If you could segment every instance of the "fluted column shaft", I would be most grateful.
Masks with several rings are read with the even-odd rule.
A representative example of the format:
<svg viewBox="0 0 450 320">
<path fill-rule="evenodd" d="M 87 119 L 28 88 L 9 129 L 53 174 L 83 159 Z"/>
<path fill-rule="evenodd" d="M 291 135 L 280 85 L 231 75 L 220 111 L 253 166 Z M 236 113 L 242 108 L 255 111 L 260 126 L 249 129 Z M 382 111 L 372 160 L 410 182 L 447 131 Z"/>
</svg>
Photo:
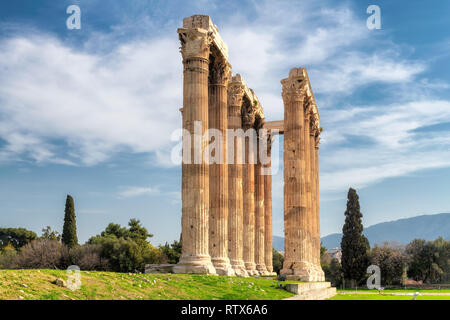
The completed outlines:
<svg viewBox="0 0 450 320">
<path fill-rule="evenodd" d="M 309 246 L 308 241 L 308 220 L 306 190 L 306 163 L 309 159 L 306 158 L 305 146 L 305 126 L 304 103 L 305 97 L 304 76 L 301 69 L 293 69 L 290 73 L 289 78 L 282 80 L 283 90 L 282 94 L 283 98 L 285 111 L 284 116 L 284 198 L 285 207 L 284 210 L 285 232 L 285 258 L 281 274 L 285 274 L 288 279 L 292 279 L 304 281 L 309 281 L 313 280 L 311 266 L 307 263 Z"/>
<path fill-rule="evenodd" d="M 222 135 L 214 137 L 215 141 L 214 159 L 218 163 L 211 163 L 209 170 L 210 215 L 209 222 L 209 250 L 212 262 L 218 274 L 227 276 L 234 275 L 228 256 L 228 181 L 227 146 L 228 111 L 227 98 L 227 84 L 230 71 L 229 65 L 224 61 L 218 61 L 217 56 L 210 65 L 209 84 L 209 129 L 215 129 Z"/>
<path fill-rule="evenodd" d="M 320 233 L 320 200 L 319 193 L 320 195 L 319 184 L 319 142 L 320 138 L 319 136 L 320 132 L 318 127 L 317 129 L 317 133 L 314 137 L 314 178 L 315 184 L 314 188 L 315 198 L 315 214 L 316 220 L 315 218 L 316 234 L 316 261 L 318 267 L 318 271 L 317 280 L 320 281 L 324 281 L 325 279 L 324 273 L 321 266 L 320 255 L 320 240 L 321 242 Z"/>
<path fill-rule="evenodd" d="M 271 161 L 270 161 L 264 165 L 265 170 L 264 183 L 264 208 L 265 238 L 265 242 L 264 246 L 265 250 L 265 265 L 268 272 L 273 273 L 273 256 L 272 249 L 273 251 L 272 236 L 272 182 Z M 269 135 L 268 144 L 268 159 L 271 159 L 271 138 Z"/>
<path fill-rule="evenodd" d="M 302 171 L 304 159 L 301 159 L 303 142 L 304 137 L 303 130 L 303 123 L 304 119 L 303 110 L 303 98 L 296 100 L 289 100 L 285 102 L 284 133 L 284 199 L 285 203 L 284 214 L 285 244 L 285 254 L 282 274 L 293 275 L 295 271 L 306 267 L 306 252 L 305 248 L 306 238 L 306 219 L 307 217 L 306 206 L 302 192 L 304 193 L 304 175 Z"/>
<path fill-rule="evenodd" d="M 243 185 L 244 197 L 243 201 L 244 223 L 243 237 L 244 251 L 244 261 L 247 273 L 250 275 L 255 275 L 259 274 L 256 269 L 255 258 L 255 178 L 254 169 L 255 165 L 253 160 L 256 155 L 253 148 L 254 141 L 250 138 L 245 138 L 244 142 L 245 150 L 245 163 L 243 173 Z M 244 130 L 248 130 L 250 128 L 244 125 Z"/>
<path fill-rule="evenodd" d="M 315 152 L 315 143 L 314 134 L 310 129 L 309 141 L 310 141 L 309 145 L 310 151 L 310 174 L 309 174 L 311 182 L 311 196 L 312 200 L 311 213 L 311 220 L 312 228 L 311 226 L 312 242 L 312 259 L 311 263 L 313 263 L 314 267 L 317 267 L 317 242 L 316 244 L 317 236 L 317 225 L 316 202 L 316 178 L 315 171 L 316 173 Z"/>
<path fill-rule="evenodd" d="M 312 153 L 310 141 L 310 121 L 311 115 L 307 106 L 304 111 L 305 112 L 304 125 L 304 159 L 305 185 L 304 194 L 307 213 L 307 249 L 306 256 L 307 262 L 312 269 L 314 264 L 313 261 L 314 247 L 313 236 L 315 227 L 314 222 L 315 216 L 314 218 L 313 203 L 312 194 L 311 157 Z"/>
<path fill-rule="evenodd" d="M 233 148 L 232 158 L 228 166 L 228 181 L 229 185 L 228 189 L 229 217 L 229 235 L 228 233 L 229 243 L 228 254 L 231 265 L 236 275 L 241 276 L 248 276 L 243 260 L 244 246 L 244 217 L 243 200 L 244 196 L 243 183 L 243 165 L 242 161 L 243 153 L 243 142 L 242 137 L 238 134 L 234 134 L 230 137 L 229 144 L 229 148 Z M 242 116 L 241 112 L 242 106 L 242 92 L 240 87 L 230 87 L 229 92 L 230 100 L 228 110 L 228 128 L 234 131 L 242 128 Z"/>
<path fill-rule="evenodd" d="M 265 257 L 264 259 L 265 249 L 264 247 L 265 243 L 265 232 L 264 211 L 265 207 L 264 202 L 264 175 L 262 174 L 262 170 L 263 166 L 260 158 L 261 146 L 260 140 L 267 138 L 265 137 L 258 136 L 258 153 L 257 162 L 255 166 L 255 259 L 256 267 L 257 271 L 261 274 L 266 274 L 267 270 L 265 264 Z"/>
<path fill-rule="evenodd" d="M 192 135 L 183 137 L 183 147 L 190 146 L 190 150 L 185 149 L 182 151 L 191 154 L 191 163 L 182 163 L 182 254 L 179 262 L 174 269 L 174 273 L 189 273 L 214 274 L 215 270 L 211 262 L 209 251 L 208 231 L 209 227 L 209 166 L 201 155 L 207 144 L 201 137 L 208 128 L 208 104 L 209 42 L 206 32 L 196 31 L 196 38 L 189 38 L 186 33 L 179 33 L 182 39 L 182 51 L 184 67 L 183 102 L 183 128 Z M 200 132 L 194 136 L 194 130 L 196 123 L 200 125 Z M 199 45 L 193 46 L 189 44 L 195 40 Z M 198 149 L 195 145 L 201 144 Z M 202 50 L 193 50 L 198 48 Z"/>
</svg>

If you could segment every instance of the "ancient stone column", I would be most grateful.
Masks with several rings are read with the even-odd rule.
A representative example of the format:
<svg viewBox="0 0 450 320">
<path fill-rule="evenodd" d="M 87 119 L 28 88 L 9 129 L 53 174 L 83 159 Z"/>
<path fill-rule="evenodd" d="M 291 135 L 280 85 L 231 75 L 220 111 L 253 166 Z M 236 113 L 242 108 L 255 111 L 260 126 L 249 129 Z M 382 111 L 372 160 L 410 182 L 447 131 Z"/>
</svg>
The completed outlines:
<svg viewBox="0 0 450 320">
<path fill-rule="evenodd" d="M 305 85 L 306 81 L 302 68 L 295 68 L 291 70 L 288 78 L 281 81 L 282 85 L 282 95 L 285 109 L 284 116 L 284 198 L 285 207 L 284 209 L 285 231 L 285 257 L 283 267 L 281 274 L 286 275 L 287 279 L 306 281 L 311 281 L 313 272 L 307 262 L 309 246 L 307 241 L 308 227 L 307 205 L 305 196 L 306 180 L 306 161 L 304 149 L 305 144 L 304 121 L 304 115 Z"/>
<path fill-rule="evenodd" d="M 209 224 L 209 166 L 201 155 L 207 144 L 201 137 L 208 128 L 208 83 L 210 46 L 211 40 L 207 30 L 195 28 L 183 28 L 178 30 L 181 43 L 181 50 L 184 67 L 183 108 L 183 127 L 191 136 L 183 135 L 183 153 L 190 153 L 190 164 L 183 161 L 182 168 L 182 254 L 179 262 L 174 268 L 174 273 L 215 274 L 215 269 L 212 264 L 209 252 L 208 230 Z M 194 130 L 198 124 L 200 132 L 194 135 Z M 186 150 L 184 146 L 191 146 Z"/>
<path fill-rule="evenodd" d="M 308 124 L 309 128 L 308 132 L 309 132 L 308 138 L 309 144 L 308 143 L 309 149 L 309 177 L 311 188 L 311 208 L 310 206 L 311 214 L 311 232 L 312 258 L 311 260 L 312 266 L 315 272 L 314 276 L 316 277 L 318 272 L 316 243 L 317 237 L 316 197 L 316 192 L 315 188 L 316 184 L 315 177 L 315 156 L 314 123 L 314 119 L 312 114 L 310 110 L 310 120 Z"/>
<path fill-rule="evenodd" d="M 273 255 L 272 248 L 273 250 L 272 237 L 272 185 L 271 158 L 272 137 L 269 133 L 268 137 L 267 150 L 267 154 L 269 162 L 264 165 L 265 172 L 264 181 L 264 207 L 265 239 L 264 243 L 265 253 L 265 264 L 266 268 L 269 273 L 273 273 Z"/>
<path fill-rule="evenodd" d="M 211 158 L 209 172 L 209 203 L 210 207 L 209 228 L 209 253 L 217 274 L 221 275 L 230 276 L 235 274 L 230 264 L 230 260 L 228 257 L 228 181 L 227 146 L 228 113 L 227 94 L 227 86 L 231 73 L 231 67 L 227 61 L 217 53 L 213 52 L 210 56 L 209 77 L 209 111 L 208 109 L 210 134 L 213 134 L 211 146 L 214 146 L 214 150 L 209 150 Z"/>
<path fill-rule="evenodd" d="M 249 275 L 259 275 L 259 273 L 256 269 L 255 258 L 255 176 L 254 172 L 256 152 L 255 148 L 257 139 L 255 130 L 253 128 L 255 121 L 255 114 L 254 109 L 250 101 L 244 96 L 242 110 L 242 126 L 246 133 L 244 141 L 245 155 L 245 163 L 243 167 L 243 187 L 244 197 L 243 201 L 244 221 L 243 239 L 244 247 L 244 251 L 243 253 L 246 270 Z"/>
<path fill-rule="evenodd" d="M 317 277 L 317 281 L 325 281 L 324 273 L 321 266 L 320 259 L 320 208 L 319 185 L 319 151 L 320 133 L 320 129 L 317 125 L 314 134 L 314 140 L 313 138 L 314 146 L 314 178 L 315 184 L 314 188 L 315 198 L 315 212 L 316 220 L 315 218 L 316 228 L 316 264 L 318 268 Z"/>
<path fill-rule="evenodd" d="M 244 249 L 243 237 L 244 229 L 243 196 L 244 198 L 243 183 L 243 139 L 240 130 L 242 130 L 242 103 L 244 91 L 241 82 L 236 80 L 236 75 L 228 86 L 228 127 L 230 130 L 228 137 L 228 149 L 233 152 L 229 154 L 228 175 L 228 204 L 229 213 L 228 254 L 233 269 L 236 275 L 241 276 L 248 276 L 244 263 L 243 257 Z"/>
<path fill-rule="evenodd" d="M 255 235 L 255 256 L 256 270 L 262 275 L 268 275 L 267 269 L 265 265 L 265 247 L 264 249 L 265 241 L 265 225 L 264 218 L 265 220 L 264 211 L 265 207 L 264 202 L 264 175 L 262 171 L 263 167 L 261 156 L 260 157 L 262 146 L 262 140 L 267 139 L 267 135 L 262 135 L 260 131 L 258 134 L 258 151 L 257 162 L 255 166 Z"/>
<path fill-rule="evenodd" d="M 314 271 L 314 247 L 313 236 L 315 228 L 314 219 L 315 219 L 313 207 L 312 191 L 311 160 L 312 150 L 310 142 L 310 122 L 311 114 L 310 107 L 310 103 L 307 99 L 304 103 L 304 125 L 303 129 L 304 135 L 304 157 L 305 187 L 303 195 L 305 197 L 305 201 L 307 216 L 306 215 L 307 232 L 306 237 L 307 241 L 306 245 L 307 249 L 306 256 L 308 266 L 309 264 L 309 269 Z M 314 278 L 314 274 L 312 277 Z"/>
</svg>

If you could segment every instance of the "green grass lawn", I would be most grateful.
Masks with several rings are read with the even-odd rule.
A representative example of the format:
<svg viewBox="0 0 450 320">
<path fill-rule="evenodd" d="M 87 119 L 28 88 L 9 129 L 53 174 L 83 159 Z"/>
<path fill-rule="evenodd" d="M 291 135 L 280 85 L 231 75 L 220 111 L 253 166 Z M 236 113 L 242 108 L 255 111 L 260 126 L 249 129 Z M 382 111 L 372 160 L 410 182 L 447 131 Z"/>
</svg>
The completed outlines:
<svg viewBox="0 0 450 320">
<path fill-rule="evenodd" d="M 400 289 L 397 289 L 393 290 L 384 290 L 381 292 L 386 293 L 411 293 L 415 292 L 434 293 L 450 293 L 450 289 Z M 361 293 L 369 293 L 367 292 L 374 293 L 378 293 L 378 290 L 372 289 L 360 289 L 358 288 L 357 292 L 361 291 Z M 339 289 L 336 291 L 341 292 L 354 292 L 357 290 L 353 289 Z"/>
<path fill-rule="evenodd" d="M 337 295 L 328 300 L 411 300 L 414 298 L 410 295 L 391 295 L 357 294 L 342 294 L 338 293 Z M 416 300 L 450 300 L 450 296 L 427 295 L 418 296 Z"/>
<path fill-rule="evenodd" d="M 80 289 L 72 291 L 66 288 L 60 287 L 52 283 L 57 278 L 67 279 L 67 273 L 63 270 L 0 270 L 0 299 L 48 300 L 71 299 L 81 300 L 92 299 L 124 300 L 133 299 L 151 299 L 210 300 L 214 299 L 249 300 L 271 299 L 276 300 L 293 296 L 293 294 L 277 287 L 280 282 L 270 278 L 249 278 L 227 277 L 197 275 L 153 274 L 133 274 L 106 272 L 81 271 L 81 277 L 82 285 Z"/>
<path fill-rule="evenodd" d="M 419 292 L 424 294 L 417 296 L 416 300 L 450 300 L 450 295 L 438 295 L 438 293 L 449 293 L 449 290 L 385 290 L 380 294 L 379 294 L 377 290 L 359 290 L 356 293 L 355 290 L 347 289 L 349 290 L 338 290 L 336 295 L 328 300 L 413 300 L 413 295 L 410 293 Z"/>
</svg>

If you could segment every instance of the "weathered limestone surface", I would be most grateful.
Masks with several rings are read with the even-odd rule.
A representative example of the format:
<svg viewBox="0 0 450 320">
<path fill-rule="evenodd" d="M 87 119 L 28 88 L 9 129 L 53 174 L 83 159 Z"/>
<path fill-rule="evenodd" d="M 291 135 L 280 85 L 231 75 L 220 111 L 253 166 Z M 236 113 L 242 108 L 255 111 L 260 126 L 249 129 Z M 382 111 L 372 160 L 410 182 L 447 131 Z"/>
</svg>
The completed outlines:
<svg viewBox="0 0 450 320">
<path fill-rule="evenodd" d="M 285 107 L 284 126 L 284 200 L 285 238 L 285 258 L 283 268 L 281 272 L 288 279 L 295 279 L 303 281 L 315 281 L 316 273 L 311 262 L 312 257 L 311 210 L 312 205 L 310 200 L 311 192 L 311 187 L 308 183 L 310 173 L 307 169 L 311 162 L 308 157 L 309 135 L 309 124 L 305 126 L 306 119 L 305 114 L 305 103 L 308 93 L 312 95 L 309 86 L 309 81 L 305 70 L 301 68 L 295 68 L 290 71 L 289 77 L 281 81 L 282 85 L 282 95 Z"/>
<path fill-rule="evenodd" d="M 146 264 L 145 267 L 145 273 L 163 273 L 161 274 L 168 273 L 173 273 L 174 264 Z"/>
<path fill-rule="evenodd" d="M 312 208 L 312 196 L 311 161 L 310 130 L 310 117 L 311 119 L 310 106 L 308 101 L 304 101 L 304 124 L 303 128 L 304 136 L 304 161 L 305 183 L 305 187 L 304 194 L 306 207 L 307 217 L 307 241 L 306 245 L 308 249 L 307 250 L 307 262 L 309 266 L 313 271 L 312 280 L 315 280 L 315 272 L 313 260 L 313 246 L 314 220 L 313 222 L 314 216 Z"/>
<path fill-rule="evenodd" d="M 267 141 L 268 147 L 267 149 L 268 153 L 267 155 L 270 162 L 264 165 L 265 172 L 264 179 L 264 216 L 265 230 L 264 228 L 265 236 L 264 244 L 265 252 L 264 256 L 265 260 L 265 265 L 268 272 L 273 275 L 277 275 L 273 271 L 272 234 L 272 184 L 271 157 L 272 137 L 269 133 Z"/>
<path fill-rule="evenodd" d="M 209 226 L 209 252 L 217 274 L 221 275 L 230 276 L 234 275 L 235 273 L 230 264 L 230 260 L 228 256 L 228 246 L 229 242 L 228 233 L 228 176 L 227 153 L 227 144 L 226 133 L 228 126 L 227 86 L 231 73 L 231 67 L 216 48 L 211 50 L 209 70 L 209 107 L 208 112 L 210 133 L 214 128 L 221 136 L 214 136 L 212 146 L 214 146 L 214 150 L 209 150 L 209 155 L 214 158 L 213 163 L 210 163 L 209 182 L 210 201 L 209 202 L 210 211 Z M 231 249 L 233 253 L 237 249 L 237 243 L 233 241 Z"/>
<path fill-rule="evenodd" d="M 253 142 L 258 138 L 253 134 L 245 137 L 244 145 L 245 151 L 245 160 L 243 176 L 243 180 L 244 202 L 243 206 L 244 214 L 244 228 L 243 232 L 244 244 L 244 261 L 247 272 L 250 275 L 259 275 L 259 273 L 256 269 L 255 256 L 255 173 L 255 164 L 256 150 L 254 150 L 255 143 Z M 244 96 L 242 111 L 243 110 L 242 124 L 244 130 L 248 130 L 254 126 L 254 116 L 251 112 L 250 100 Z"/>
<path fill-rule="evenodd" d="M 286 284 L 286 290 L 296 294 L 296 296 L 284 299 L 285 300 L 322 300 L 330 298 L 336 295 L 336 288 L 332 288 L 330 282 L 311 282 L 307 283 L 302 283 Z"/>
<path fill-rule="evenodd" d="M 267 269 L 265 265 L 265 260 L 264 256 L 265 252 L 265 232 L 264 211 L 265 207 L 264 202 L 264 175 L 262 174 L 262 170 L 263 166 L 260 157 L 260 143 L 258 143 L 258 153 L 257 162 L 255 166 L 255 234 L 255 258 L 256 268 L 260 275 L 267 275 L 268 273 Z M 266 139 L 268 137 L 259 135 L 258 138 L 259 140 Z"/>
<path fill-rule="evenodd" d="M 228 136 L 228 148 L 231 153 L 229 153 L 228 159 L 233 160 L 228 166 L 228 180 L 229 186 L 228 190 L 229 228 L 229 244 L 228 253 L 232 267 L 236 275 L 241 276 L 248 276 L 243 259 L 244 249 L 243 237 L 244 235 L 244 216 L 243 199 L 244 195 L 243 186 L 243 142 L 240 136 Z M 235 76 L 228 87 L 228 128 L 234 130 L 242 128 L 242 105 L 244 90 L 240 78 Z"/>
<path fill-rule="evenodd" d="M 182 255 L 179 262 L 174 268 L 175 273 L 215 274 L 215 269 L 212 264 L 209 252 L 208 228 L 209 224 L 209 166 L 201 156 L 201 152 L 206 146 L 206 142 L 202 141 L 201 137 L 194 137 L 193 140 L 200 140 L 201 148 L 191 148 L 182 152 L 191 152 L 191 159 L 197 158 L 201 159 L 198 164 L 192 163 L 182 163 Z M 181 45 L 184 68 L 183 113 L 183 129 L 189 131 L 193 137 L 195 121 L 201 121 L 201 135 L 208 129 L 208 89 L 209 59 L 211 38 L 206 30 L 198 29 L 178 29 Z M 195 141 L 191 141 L 189 145 L 193 146 Z M 183 140 L 183 144 L 188 143 Z"/>
<path fill-rule="evenodd" d="M 315 187 L 314 185 L 315 199 L 315 212 L 316 234 L 316 247 L 315 249 L 316 255 L 317 281 L 325 281 L 325 276 L 321 266 L 320 257 L 320 210 L 319 187 L 319 158 L 320 126 L 316 116 L 316 127 L 314 139 L 315 144 L 314 145 L 314 166 L 315 170 L 314 175 Z"/>
</svg>

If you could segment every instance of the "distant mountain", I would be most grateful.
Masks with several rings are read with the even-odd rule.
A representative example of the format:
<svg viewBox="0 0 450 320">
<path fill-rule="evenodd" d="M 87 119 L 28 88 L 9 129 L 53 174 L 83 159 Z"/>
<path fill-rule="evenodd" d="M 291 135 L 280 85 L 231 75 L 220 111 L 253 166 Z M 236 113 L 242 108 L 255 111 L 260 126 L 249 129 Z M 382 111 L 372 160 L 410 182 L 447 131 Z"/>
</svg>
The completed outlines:
<svg viewBox="0 0 450 320">
<path fill-rule="evenodd" d="M 450 213 L 440 213 L 442 214 L 424 215 L 414 217 L 376 224 L 365 228 L 364 233 L 369 240 L 371 247 L 376 244 L 380 245 L 387 241 L 392 242 L 397 242 L 405 245 L 415 238 L 419 238 L 429 240 L 434 240 L 440 236 L 447 240 L 450 240 Z M 322 243 L 325 247 L 330 248 L 340 247 L 341 238 L 341 234 L 335 233 L 321 238 Z M 284 250 L 284 237 L 273 236 L 273 245 L 276 250 Z"/>
</svg>

